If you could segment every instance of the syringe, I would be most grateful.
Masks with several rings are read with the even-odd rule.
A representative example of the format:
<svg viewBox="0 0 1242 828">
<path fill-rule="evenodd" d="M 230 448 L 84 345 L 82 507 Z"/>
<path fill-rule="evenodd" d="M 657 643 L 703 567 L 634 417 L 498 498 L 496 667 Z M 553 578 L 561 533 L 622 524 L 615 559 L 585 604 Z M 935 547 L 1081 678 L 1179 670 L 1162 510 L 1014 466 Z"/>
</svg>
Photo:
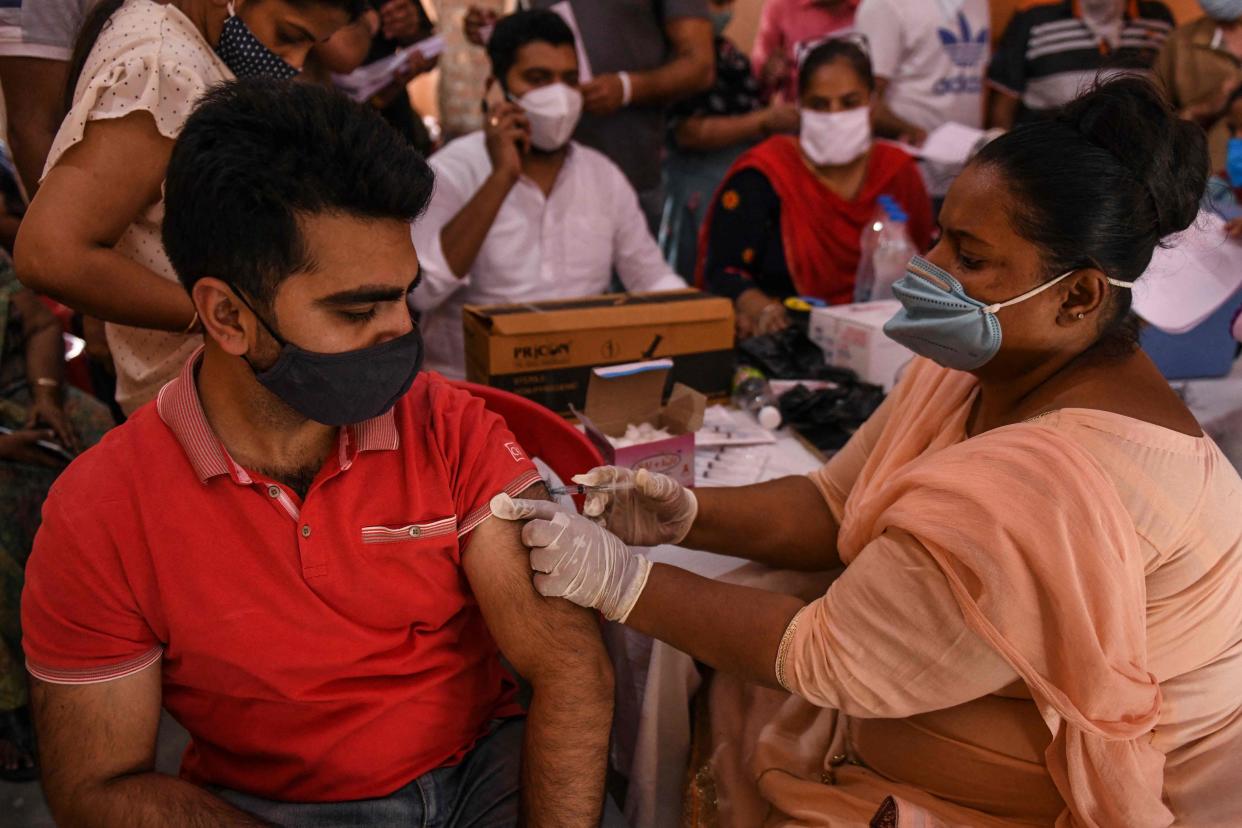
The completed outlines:
<svg viewBox="0 0 1242 828">
<path fill-rule="evenodd" d="M 595 493 L 609 493 L 633 490 L 636 485 L 632 482 L 620 482 L 594 486 L 582 484 L 574 484 L 556 487 L 549 487 L 549 491 L 552 496 L 577 496 Z"/>
</svg>

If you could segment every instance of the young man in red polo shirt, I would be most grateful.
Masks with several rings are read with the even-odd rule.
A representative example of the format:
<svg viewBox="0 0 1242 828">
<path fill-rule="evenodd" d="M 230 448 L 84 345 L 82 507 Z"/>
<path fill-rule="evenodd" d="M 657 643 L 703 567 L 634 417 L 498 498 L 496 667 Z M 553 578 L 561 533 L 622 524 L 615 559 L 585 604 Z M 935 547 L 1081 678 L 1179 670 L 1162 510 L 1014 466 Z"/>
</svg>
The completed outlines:
<svg viewBox="0 0 1242 828">
<path fill-rule="evenodd" d="M 46 795 L 61 825 L 513 825 L 598 825 L 612 700 L 610 671 L 594 615 L 535 593 L 516 527 L 488 517 L 493 495 L 542 490 L 534 468 L 501 420 L 437 376 L 419 372 L 422 344 L 406 304 L 420 267 L 408 230 L 432 191 L 430 168 L 381 120 L 334 93 L 307 84 L 244 80 L 211 91 L 188 121 L 171 156 L 166 183 L 165 246 L 200 315 L 206 344 L 159 396 L 64 472 L 49 497 L 28 571 L 22 618 Z M 152 770 L 161 703 L 193 737 L 177 779 Z M 532 683 L 533 700 L 523 721 L 501 653 Z"/>
</svg>

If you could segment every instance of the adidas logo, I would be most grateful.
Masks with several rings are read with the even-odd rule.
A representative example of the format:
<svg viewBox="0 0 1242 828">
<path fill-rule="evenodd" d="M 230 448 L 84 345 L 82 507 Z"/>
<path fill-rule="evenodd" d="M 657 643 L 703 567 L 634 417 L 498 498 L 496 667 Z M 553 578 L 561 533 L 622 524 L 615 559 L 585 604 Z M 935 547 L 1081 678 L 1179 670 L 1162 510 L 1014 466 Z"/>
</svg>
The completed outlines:
<svg viewBox="0 0 1242 828">
<path fill-rule="evenodd" d="M 970 24 L 963 12 L 959 12 L 957 16 L 960 32 L 956 33 L 946 28 L 939 28 L 938 33 L 942 43 L 954 64 L 960 67 L 973 67 L 980 63 L 986 55 L 989 41 L 989 30 L 985 25 L 980 31 L 972 34 Z"/>
</svg>

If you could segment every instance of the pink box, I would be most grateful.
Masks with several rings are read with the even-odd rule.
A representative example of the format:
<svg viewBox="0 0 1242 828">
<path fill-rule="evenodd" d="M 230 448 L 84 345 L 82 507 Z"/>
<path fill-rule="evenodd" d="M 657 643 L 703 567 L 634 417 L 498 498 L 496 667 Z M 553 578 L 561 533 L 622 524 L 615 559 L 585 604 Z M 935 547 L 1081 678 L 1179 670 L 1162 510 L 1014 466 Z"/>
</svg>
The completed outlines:
<svg viewBox="0 0 1242 828">
<path fill-rule="evenodd" d="M 702 425 L 706 402 L 704 395 L 680 383 L 674 385 L 667 404 L 662 404 L 663 391 L 673 364 L 670 359 L 595 368 L 589 380 L 584 412 L 576 412 L 588 436 L 600 450 L 608 464 L 666 474 L 686 486 L 693 486 L 695 479 L 695 433 Z M 628 426 L 644 424 L 669 431 L 673 436 L 640 444 L 616 448 L 607 438 L 624 436 Z"/>
</svg>

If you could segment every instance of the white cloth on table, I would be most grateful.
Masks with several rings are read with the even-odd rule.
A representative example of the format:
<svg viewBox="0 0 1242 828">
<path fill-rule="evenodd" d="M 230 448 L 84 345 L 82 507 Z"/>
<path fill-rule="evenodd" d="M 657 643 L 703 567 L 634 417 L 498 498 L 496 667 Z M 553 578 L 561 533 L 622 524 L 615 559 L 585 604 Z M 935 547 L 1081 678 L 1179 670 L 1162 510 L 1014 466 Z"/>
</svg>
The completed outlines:
<svg viewBox="0 0 1242 828">
<path fill-rule="evenodd" d="M 605 640 L 614 664 L 617 692 L 611 763 L 630 779 L 625 805 L 626 818 L 631 826 L 674 826 L 680 824 L 682 796 L 691 738 L 690 704 L 702 680 L 693 658 L 681 651 L 617 624 L 605 624 Z M 806 573 L 780 573 L 737 558 L 662 545 L 646 552 L 652 561 L 677 566 L 703 576 L 781 590 L 790 574 L 798 584 L 806 581 Z M 819 467 L 823 462 L 788 430 L 777 431 L 778 441 L 772 445 L 744 447 L 725 451 L 766 452 L 765 477 L 769 479 L 804 474 Z"/>
<path fill-rule="evenodd" d="M 441 244 L 441 231 L 476 194 L 493 170 L 482 131 L 456 139 L 428 159 L 436 175 L 436 188 L 426 213 L 413 224 L 412 235 L 422 265 L 424 280 L 411 299 L 423 316 L 421 326 L 426 344 L 427 366 L 455 379 L 465 376 L 462 306 L 470 304 L 518 303 L 596 295 L 608 292 L 614 270 L 628 292 L 643 292 L 685 288 L 685 283 L 666 263 L 648 229 L 635 192 L 617 166 L 599 152 L 572 141 L 563 166 L 547 198 L 532 180 L 522 176 L 506 197 L 467 276 L 457 279 L 447 264 Z"/>
<path fill-rule="evenodd" d="M 1208 435 L 1212 437 L 1235 468 L 1242 472 L 1242 359 L 1237 359 L 1234 364 L 1231 372 L 1227 377 L 1177 382 L 1173 383 Z"/>
<path fill-rule="evenodd" d="M 694 659 L 677 649 L 615 625 L 607 625 L 606 638 L 617 675 L 618 696 L 613 754 L 614 766 L 629 774 L 629 789 L 625 805 L 626 818 L 631 826 L 679 826 L 691 739 L 691 701 L 703 681 Z M 1219 445 L 1235 467 L 1242 469 L 1242 360 L 1238 361 L 1229 377 L 1174 383 L 1205 430 Z M 651 552 L 652 560 L 672 564 L 708 577 L 780 590 L 782 579 L 790 575 L 731 558 L 675 547 L 659 547 Z M 764 477 L 770 479 L 811 471 L 822 463 L 785 430 L 774 447 L 746 447 L 743 451 L 771 451 Z"/>
</svg>

